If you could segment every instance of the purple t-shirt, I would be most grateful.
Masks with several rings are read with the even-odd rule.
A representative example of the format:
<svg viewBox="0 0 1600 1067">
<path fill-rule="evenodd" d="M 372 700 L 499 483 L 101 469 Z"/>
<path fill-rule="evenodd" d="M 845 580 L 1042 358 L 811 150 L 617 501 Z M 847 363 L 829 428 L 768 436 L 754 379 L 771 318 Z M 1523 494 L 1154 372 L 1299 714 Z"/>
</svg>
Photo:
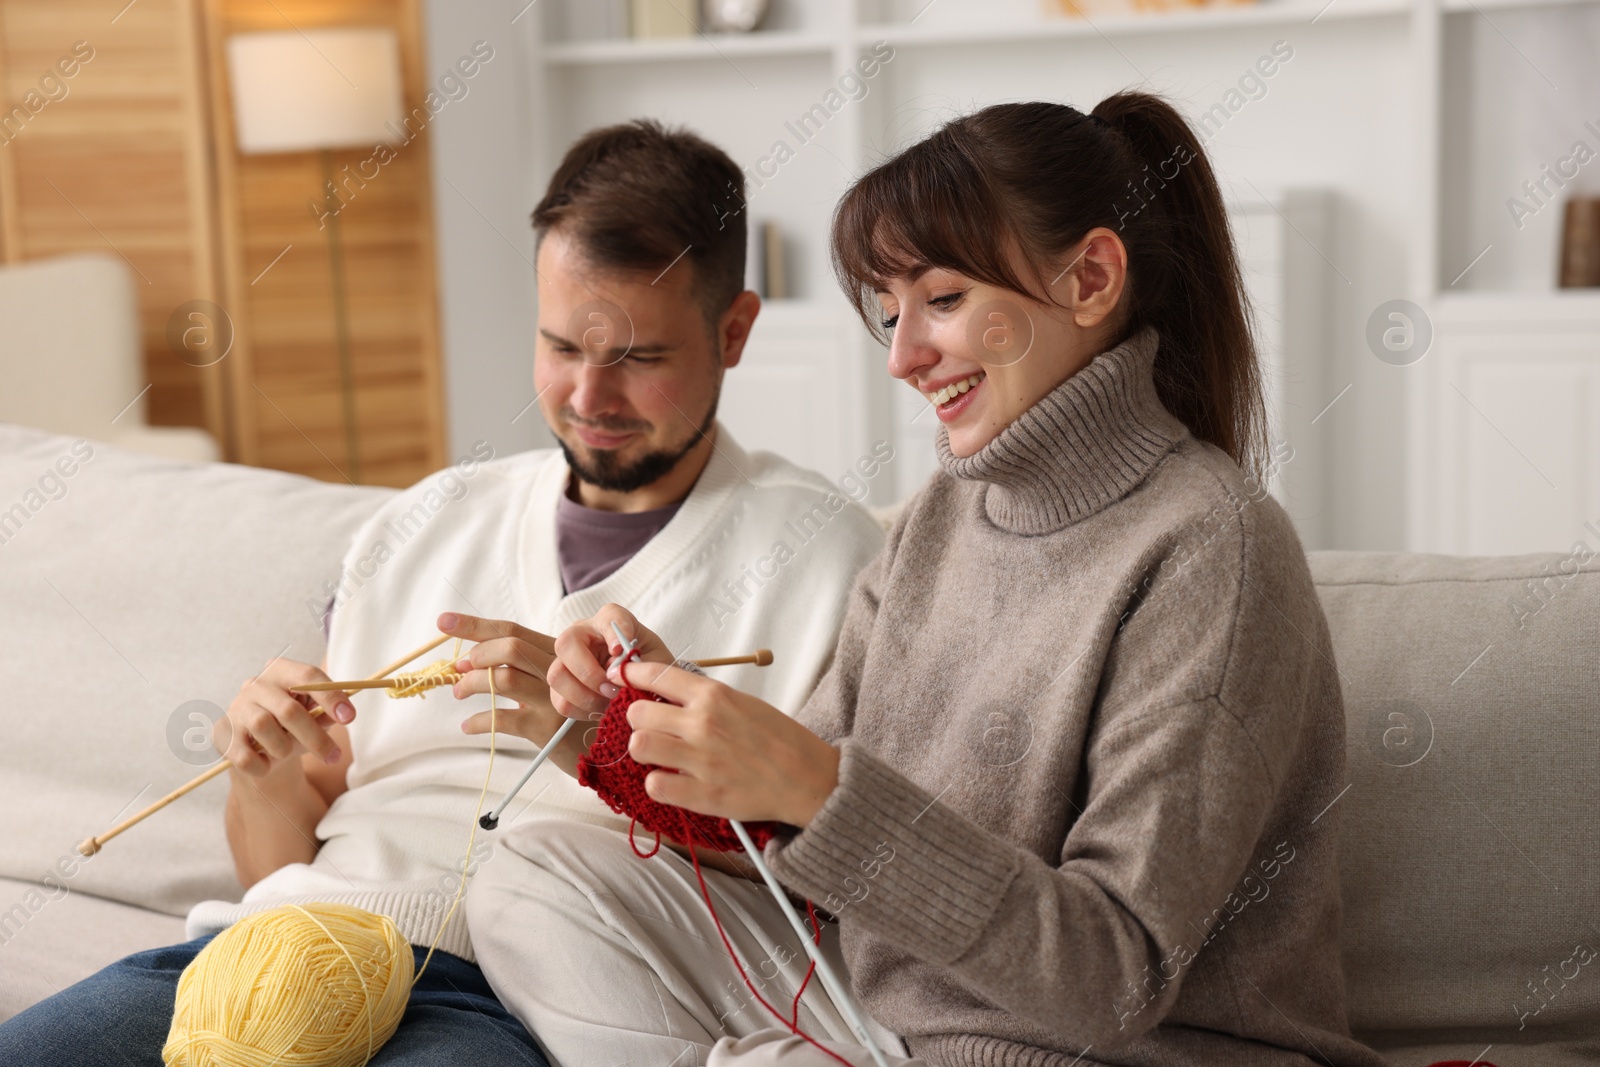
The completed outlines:
<svg viewBox="0 0 1600 1067">
<path fill-rule="evenodd" d="M 681 501 L 662 508 L 633 513 L 608 512 L 583 506 L 563 494 L 559 500 L 556 516 L 556 545 L 564 593 L 570 594 L 602 581 L 621 567 L 668 524 L 681 505 Z M 331 596 L 323 614 L 325 640 L 330 632 L 335 599 Z"/>
<path fill-rule="evenodd" d="M 598 583 L 617 571 L 666 526 L 680 507 L 681 501 L 662 508 L 632 513 L 613 512 L 588 508 L 563 494 L 558 503 L 556 515 L 556 544 L 564 592 L 570 594 Z"/>
</svg>

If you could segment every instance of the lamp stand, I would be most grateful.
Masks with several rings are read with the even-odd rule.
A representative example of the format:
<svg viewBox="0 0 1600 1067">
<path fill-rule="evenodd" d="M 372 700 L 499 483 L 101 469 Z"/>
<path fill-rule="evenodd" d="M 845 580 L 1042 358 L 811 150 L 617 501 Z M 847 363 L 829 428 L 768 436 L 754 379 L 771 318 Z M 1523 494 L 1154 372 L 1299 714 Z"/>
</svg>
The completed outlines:
<svg viewBox="0 0 1600 1067">
<path fill-rule="evenodd" d="M 336 194 L 332 150 L 322 149 L 321 154 L 323 170 L 332 293 L 347 451 L 351 481 L 360 484 L 362 480 L 358 425 L 356 414 L 345 275 L 339 213 L 344 205 Z"/>
</svg>

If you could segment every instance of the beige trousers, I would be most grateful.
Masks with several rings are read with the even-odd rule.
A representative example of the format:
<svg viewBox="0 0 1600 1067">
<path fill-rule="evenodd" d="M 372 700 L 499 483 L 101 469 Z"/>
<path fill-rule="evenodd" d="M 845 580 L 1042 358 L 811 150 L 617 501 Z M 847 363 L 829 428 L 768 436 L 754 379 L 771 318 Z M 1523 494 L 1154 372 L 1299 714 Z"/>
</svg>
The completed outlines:
<svg viewBox="0 0 1600 1067">
<path fill-rule="evenodd" d="M 716 932 L 689 859 L 664 846 L 648 861 L 635 856 L 624 833 L 575 821 L 549 819 L 509 828 L 471 884 L 464 906 L 478 963 L 502 1003 L 530 1029 L 556 1067 L 825 1067 L 838 1063 L 789 1033 L 750 992 Z M 802 944 L 765 885 L 706 869 L 704 873 L 721 924 L 759 994 L 786 1015 L 809 962 Z M 872 1061 L 815 975 L 799 1003 L 799 1027 L 853 1064 L 872 1067 Z M 892 1067 L 910 1064 L 898 1039 L 868 1018 L 867 1024 Z M 841 979 L 846 978 L 834 925 L 824 924 L 824 949 Z"/>
</svg>

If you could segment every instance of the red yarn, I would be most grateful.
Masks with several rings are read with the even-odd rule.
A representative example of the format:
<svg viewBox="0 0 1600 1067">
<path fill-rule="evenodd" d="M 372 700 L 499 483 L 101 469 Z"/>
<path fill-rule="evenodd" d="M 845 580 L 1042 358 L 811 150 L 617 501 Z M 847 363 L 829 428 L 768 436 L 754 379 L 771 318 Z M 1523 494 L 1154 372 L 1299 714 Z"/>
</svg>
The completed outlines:
<svg viewBox="0 0 1600 1067">
<path fill-rule="evenodd" d="M 639 764 L 629 755 L 628 746 L 632 731 L 626 712 L 632 703 L 639 700 L 668 702 L 655 694 L 626 685 L 609 703 L 593 743 L 578 760 L 579 782 L 595 791 L 615 813 L 628 814 L 633 821 L 658 835 L 656 848 L 662 835 L 682 845 L 698 844 L 720 852 L 745 851 L 727 819 L 693 812 L 654 801 L 645 791 L 644 778 L 656 766 Z M 784 830 L 782 822 L 746 822 L 745 828 L 758 849 Z"/>
<path fill-rule="evenodd" d="M 812 960 L 792 1001 L 790 1016 L 786 1018 L 756 989 L 726 934 L 715 909 L 698 858 L 697 845 L 723 852 L 746 851 L 727 819 L 697 813 L 655 801 L 644 790 L 645 775 L 658 767 L 636 763 L 627 750 L 632 730 L 626 714 L 635 700 L 664 701 L 659 695 L 626 685 L 609 703 L 593 744 L 578 758 L 579 783 L 594 790 L 614 812 L 630 815 L 630 844 L 637 855 L 648 860 L 658 852 L 663 835 L 688 849 L 701 892 L 722 942 L 750 992 L 763 1007 L 796 1035 L 833 1059 L 850 1067 L 849 1062 L 805 1033 L 798 1026 L 799 1003 L 816 967 Z M 756 847 L 762 848 L 785 828 L 783 823 L 769 821 L 743 824 Z M 651 851 L 642 853 L 633 839 L 633 828 L 640 823 L 657 836 Z M 806 902 L 814 943 L 820 944 L 822 929 L 811 901 Z M 623 664 L 638 656 L 632 649 L 623 656 Z"/>
</svg>

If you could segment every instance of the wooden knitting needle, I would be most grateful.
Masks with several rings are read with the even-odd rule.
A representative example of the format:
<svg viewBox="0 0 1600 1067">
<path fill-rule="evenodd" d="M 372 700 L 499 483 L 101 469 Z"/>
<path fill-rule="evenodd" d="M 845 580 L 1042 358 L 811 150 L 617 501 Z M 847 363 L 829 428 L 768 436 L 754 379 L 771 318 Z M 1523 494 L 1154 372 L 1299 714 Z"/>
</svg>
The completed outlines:
<svg viewBox="0 0 1600 1067">
<path fill-rule="evenodd" d="M 301 692 L 343 691 L 391 688 L 394 683 L 391 679 L 378 678 L 358 681 L 311 683 L 290 687 L 290 691 Z M 693 661 L 695 665 L 702 668 L 744 664 L 753 664 L 757 666 L 767 666 L 773 662 L 773 653 L 767 649 L 761 649 L 749 654 L 734 656 L 703 659 Z"/>
<path fill-rule="evenodd" d="M 759 649 L 753 653 L 745 655 L 702 659 L 693 661 L 695 665 L 702 668 L 743 664 L 753 664 L 757 666 L 767 666 L 773 662 L 773 653 L 767 649 Z"/>
<path fill-rule="evenodd" d="M 85 857 L 94 855 L 105 843 L 176 800 L 221 774 L 232 766 L 231 760 L 223 760 L 185 784 L 99 835 L 87 838 L 77 845 L 77 850 Z M 381 679 L 451 639 L 451 635 L 443 634 L 388 665 L 373 675 L 372 679 Z M 313 716 L 324 714 L 320 706 L 313 706 L 308 712 Z"/>
</svg>

